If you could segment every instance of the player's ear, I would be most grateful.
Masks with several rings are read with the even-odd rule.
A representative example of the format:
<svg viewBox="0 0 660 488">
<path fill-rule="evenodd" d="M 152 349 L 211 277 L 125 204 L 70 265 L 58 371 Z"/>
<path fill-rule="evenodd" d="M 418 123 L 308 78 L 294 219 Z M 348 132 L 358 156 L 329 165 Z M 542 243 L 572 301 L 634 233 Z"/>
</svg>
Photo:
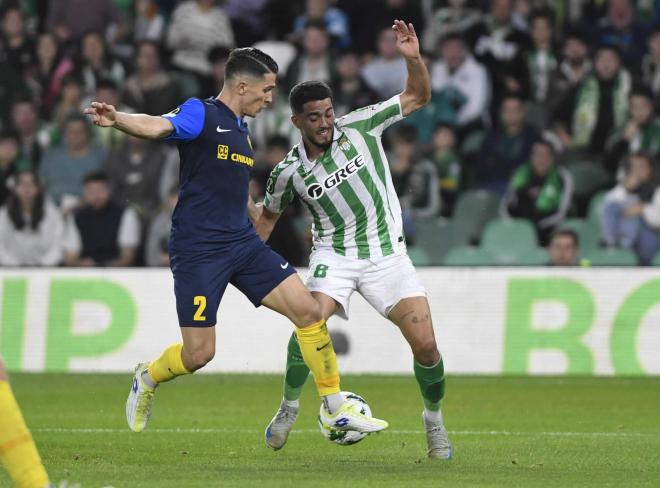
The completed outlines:
<svg viewBox="0 0 660 488">
<path fill-rule="evenodd" d="M 247 91 L 247 82 L 243 79 L 239 81 L 237 85 L 237 90 L 240 96 L 245 95 L 245 94 Z"/>
<path fill-rule="evenodd" d="M 296 128 L 300 129 L 300 120 L 297 116 L 295 112 L 291 115 L 291 120 L 293 124 Z"/>
</svg>

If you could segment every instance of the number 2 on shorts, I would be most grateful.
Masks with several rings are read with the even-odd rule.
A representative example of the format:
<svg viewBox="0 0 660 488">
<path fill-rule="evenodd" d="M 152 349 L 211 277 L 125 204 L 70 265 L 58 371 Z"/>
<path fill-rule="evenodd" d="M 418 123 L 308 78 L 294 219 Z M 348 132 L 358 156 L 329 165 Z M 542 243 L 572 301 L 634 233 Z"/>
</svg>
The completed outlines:
<svg viewBox="0 0 660 488">
<path fill-rule="evenodd" d="M 313 276 L 316 278 L 325 278 L 329 266 L 322 264 L 318 264 L 320 265 L 317 265 L 314 271 Z"/>
<path fill-rule="evenodd" d="M 198 306 L 197 310 L 194 315 L 194 321 L 203 321 L 207 319 L 203 314 L 206 307 L 206 297 L 201 295 L 197 295 L 199 296 L 195 296 L 193 301 L 194 305 Z"/>
</svg>

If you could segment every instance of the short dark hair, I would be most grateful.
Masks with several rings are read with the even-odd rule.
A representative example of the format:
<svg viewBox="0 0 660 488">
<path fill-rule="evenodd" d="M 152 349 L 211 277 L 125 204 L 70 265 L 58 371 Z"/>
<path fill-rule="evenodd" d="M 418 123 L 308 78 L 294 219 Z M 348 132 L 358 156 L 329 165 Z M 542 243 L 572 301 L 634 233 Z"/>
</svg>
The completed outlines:
<svg viewBox="0 0 660 488">
<path fill-rule="evenodd" d="M 328 33 L 326 24 L 323 19 L 310 19 L 305 22 L 304 27 L 305 30 L 309 28 L 314 28 L 322 31 Z"/>
<path fill-rule="evenodd" d="M 629 98 L 635 97 L 643 97 L 648 99 L 651 103 L 654 97 L 652 92 L 650 88 L 645 85 L 641 84 L 634 84 L 630 92 Z"/>
<path fill-rule="evenodd" d="M 80 113 L 72 112 L 64 118 L 64 123 L 63 125 L 65 129 L 69 124 L 78 122 L 82 123 L 87 133 L 88 137 L 91 136 L 92 131 L 92 127 L 90 122 L 86 116 Z"/>
<path fill-rule="evenodd" d="M 304 110 L 304 104 L 311 101 L 323 100 L 327 98 L 333 99 L 333 94 L 331 89 L 328 84 L 322 81 L 304 81 L 294 86 L 289 95 L 289 103 L 291 108 L 294 113 L 302 113 Z"/>
<path fill-rule="evenodd" d="M 549 23 L 551 27 L 553 27 L 554 17 L 553 12 L 546 8 L 541 8 L 532 11 L 529 18 L 528 22 L 530 26 L 535 20 L 540 19 L 544 19 Z"/>
<path fill-rule="evenodd" d="M 615 54 L 620 61 L 622 58 L 622 53 L 620 48 L 613 44 L 604 43 L 596 47 L 595 51 L 594 56 L 597 56 L 600 52 L 607 51 L 608 51 Z"/>
<path fill-rule="evenodd" d="M 114 91 L 118 91 L 118 84 L 113 80 L 109 78 L 101 78 L 103 79 L 99 80 L 96 86 L 96 91 L 105 89 Z"/>
<path fill-rule="evenodd" d="M 558 237 L 565 236 L 570 237 L 573 241 L 576 248 L 579 247 L 579 239 L 578 235 L 576 231 L 570 228 L 566 227 L 560 227 L 553 232 L 550 239 L 550 242 L 554 241 L 554 239 Z"/>
<path fill-rule="evenodd" d="M 228 79 L 242 73 L 252 75 L 258 77 L 262 77 L 266 74 L 271 73 L 278 74 L 278 65 L 269 55 L 258 49 L 251 47 L 234 49 L 230 52 L 225 69 L 225 77 Z"/>
<path fill-rule="evenodd" d="M 84 184 L 95 182 L 100 182 L 109 183 L 109 178 L 106 172 L 102 170 L 98 170 L 87 173 L 82 180 Z"/>
</svg>

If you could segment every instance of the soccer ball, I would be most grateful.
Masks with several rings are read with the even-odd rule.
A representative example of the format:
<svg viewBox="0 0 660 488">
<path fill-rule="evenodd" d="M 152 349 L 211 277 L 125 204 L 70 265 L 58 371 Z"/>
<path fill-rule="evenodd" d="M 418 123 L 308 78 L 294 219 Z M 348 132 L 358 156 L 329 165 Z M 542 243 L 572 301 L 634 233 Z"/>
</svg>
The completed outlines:
<svg viewBox="0 0 660 488">
<path fill-rule="evenodd" d="M 323 422 L 320 413 L 318 419 L 318 426 L 323 436 L 330 441 L 336 444 L 346 446 L 356 444 L 366 437 L 369 434 L 356 431 L 339 431 L 329 426 Z M 358 405 L 361 413 L 368 416 L 372 415 L 370 407 L 362 397 L 353 392 L 343 391 L 341 393 L 347 402 Z M 320 412 L 324 410 L 324 405 L 321 403 Z"/>
</svg>

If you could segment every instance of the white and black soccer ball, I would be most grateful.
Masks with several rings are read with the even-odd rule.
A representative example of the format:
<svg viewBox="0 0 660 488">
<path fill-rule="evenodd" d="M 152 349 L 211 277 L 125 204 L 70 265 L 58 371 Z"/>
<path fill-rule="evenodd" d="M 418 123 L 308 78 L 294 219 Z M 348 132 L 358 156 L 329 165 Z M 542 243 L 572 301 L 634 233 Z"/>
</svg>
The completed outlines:
<svg viewBox="0 0 660 488">
<path fill-rule="evenodd" d="M 365 438 L 369 434 L 356 431 L 340 431 L 333 428 L 323 422 L 321 414 L 325 405 L 321 404 L 320 411 L 318 418 L 318 426 L 323 436 L 330 441 L 336 444 L 346 446 L 356 444 Z M 372 416 L 371 410 L 365 399 L 356 393 L 345 391 L 340 392 L 348 403 L 358 405 L 361 413 L 370 417 Z"/>
</svg>

